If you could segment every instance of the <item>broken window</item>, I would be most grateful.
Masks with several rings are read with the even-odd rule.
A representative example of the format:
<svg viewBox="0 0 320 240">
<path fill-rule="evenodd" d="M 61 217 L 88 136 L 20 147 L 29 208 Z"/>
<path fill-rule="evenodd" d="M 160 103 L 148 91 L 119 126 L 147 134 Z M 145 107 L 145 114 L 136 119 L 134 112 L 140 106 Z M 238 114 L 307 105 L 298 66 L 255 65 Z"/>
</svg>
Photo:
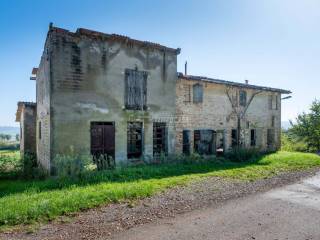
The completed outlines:
<svg viewBox="0 0 320 240">
<path fill-rule="evenodd" d="M 238 145 L 237 142 L 237 129 L 232 129 L 231 136 L 231 143 L 232 147 L 236 147 Z"/>
<path fill-rule="evenodd" d="M 142 153 L 143 136 L 143 132 L 142 123 L 140 122 L 128 122 L 127 135 L 127 155 L 128 159 L 137 158 L 141 157 Z"/>
<path fill-rule="evenodd" d="M 239 93 L 239 102 L 240 106 L 246 106 L 247 102 L 247 95 L 246 91 L 242 90 L 240 90 Z"/>
<path fill-rule="evenodd" d="M 184 102 L 186 103 L 190 103 L 191 101 L 191 85 L 185 84 L 184 83 L 183 88 Z"/>
<path fill-rule="evenodd" d="M 193 103 L 202 103 L 203 101 L 203 86 L 201 84 L 197 83 L 198 84 L 194 84 L 193 87 Z"/>
<path fill-rule="evenodd" d="M 41 121 L 39 121 L 38 126 L 38 137 L 40 140 L 42 136 L 42 132 L 40 131 L 42 131 L 41 127 L 42 129 L 41 125 Z"/>
<path fill-rule="evenodd" d="M 272 147 L 274 144 L 275 134 L 274 129 L 268 129 L 267 132 L 267 145 L 268 147 Z"/>
<path fill-rule="evenodd" d="M 202 154 L 207 155 L 212 154 L 215 152 L 214 139 L 215 135 L 213 130 L 195 130 L 194 133 L 194 148 L 195 152 L 196 152 L 202 155 Z"/>
<path fill-rule="evenodd" d="M 183 154 L 188 155 L 190 155 L 191 138 L 191 131 L 189 130 L 183 130 Z"/>
<path fill-rule="evenodd" d="M 278 95 L 272 94 L 274 95 L 269 95 L 269 109 L 272 110 L 278 110 Z"/>
<path fill-rule="evenodd" d="M 153 122 L 153 154 L 154 156 L 158 156 L 161 154 L 167 154 L 167 142 L 166 123 L 155 122 L 154 124 Z"/>
<path fill-rule="evenodd" d="M 251 129 L 250 134 L 250 145 L 252 146 L 256 146 L 256 130 L 255 129 Z"/>
<path fill-rule="evenodd" d="M 146 110 L 147 108 L 147 72 L 135 70 L 127 69 L 125 71 L 125 105 L 126 109 L 135 110 Z"/>
</svg>

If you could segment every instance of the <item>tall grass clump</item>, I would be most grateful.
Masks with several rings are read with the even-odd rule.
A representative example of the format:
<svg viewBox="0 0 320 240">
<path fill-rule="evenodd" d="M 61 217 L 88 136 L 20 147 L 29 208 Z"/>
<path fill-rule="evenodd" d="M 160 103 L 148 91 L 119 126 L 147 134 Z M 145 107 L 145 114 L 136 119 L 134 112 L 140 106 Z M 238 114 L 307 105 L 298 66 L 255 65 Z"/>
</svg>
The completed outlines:
<svg viewBox="0 0 320 240">
<path fill-rule="evenodd" d="M 248 161 L 253 160 L 261 155 L 261 154 L 257 149 L 253 148 L 245 149 L 247 148 L 238 147 L 234 147 L 236 148 L 233 148 L 225 154 L 225 158 L 226 158 L 231 161 L 236 162 L 244 162 Z"/>
</svg>

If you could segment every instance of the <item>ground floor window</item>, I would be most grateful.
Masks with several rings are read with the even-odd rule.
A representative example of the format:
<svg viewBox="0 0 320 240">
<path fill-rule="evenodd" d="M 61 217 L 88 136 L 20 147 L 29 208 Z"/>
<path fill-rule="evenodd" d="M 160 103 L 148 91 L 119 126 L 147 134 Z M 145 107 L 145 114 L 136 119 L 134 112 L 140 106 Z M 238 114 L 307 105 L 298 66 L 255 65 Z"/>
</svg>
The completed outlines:
<svg viewBox="0 0 320 240">
<path fill-rule="evenodd" d="M 212 154 L 215 152 L 214 135 L 214 131 L 212 130 L 195 130 L 194 133 L 194 149 L 196 153 L 207 155 Z"/>
<path fill-rule="evenodd" d="M 188 155 L 190 155 L 191 138 L 191 131 L 189 130 L 183 130 L 183 154 Z"/>
<path fill-rule="evenodd" d="M 237 129 L 232 129 L 231 136 L 231 143 L 232 147 L 236 147 L 238 145 L 237 142 L 237 137 L 238 133 L 237 135 Z"/>
<path fill-rule="evenodd" d="M 155 122 L 154 124 L 153 122 L 153 155 L 156 156 L 162 154 L 167 154 L 167 138 L 166 127 L 166 123 Z"/>
<path fill-rule="evenodd" d="M 267 145 L 268 147 L 272 147 L 274 145 L 275 135 L 274 129 L 268 129 L 267 132 Z"/>
<path fill-rule="evenodd" d="M 256 146 L 256 130 L 255 129 L 251 129 L 250 132 L 250 145 L 252 146 Z"/>
<path fill-rule="evenodd" d="M 127 158 L 130 159 L 134 158 L 138 158 L 142 156 L 143 132 L 142 123 L 140 122 L 128 122 L 127 133 Z"/>
</svg>

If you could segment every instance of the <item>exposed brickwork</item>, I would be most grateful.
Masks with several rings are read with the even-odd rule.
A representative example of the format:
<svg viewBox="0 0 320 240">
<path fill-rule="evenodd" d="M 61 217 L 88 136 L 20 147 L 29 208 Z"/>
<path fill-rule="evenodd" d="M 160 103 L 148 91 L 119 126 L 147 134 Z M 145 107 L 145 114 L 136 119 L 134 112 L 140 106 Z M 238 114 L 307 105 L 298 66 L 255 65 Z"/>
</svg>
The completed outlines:
<svg viewBox="0 0 320 240">
<path fill-rule="evenodd" d="M 226 93 L 227 85 L 213 83 L 193 80 L 187 80 L 183 78 L 179 78 L 176 87 L 176 111 L 177 115 L 176 132 L 176 152 L 182 152 L 182 130 L 191 130 L 192 134 L 191 140 L 192 150 L 194 145 L 193 140 L 193 131 L 199 129 L 211 129 L 219 132 L 217 136 L 217 144 L 223 138 L 225 150 L 231 149 L 231 133 L 232 129 L 237 129 L 237 118 L 230 101 Z M 277 150 L 280 146 L 281 116 L 281 109 L 280 94 L 275 92 L 262 91 L 254 97 L 246 112 L 245 116 L 241 120 L 241 140 L 245 147 L 250 147 L 250 129 L 256 129 L 256 146 L 263 150 L 267 150 L 267 129 L 274 129 L 275 135 L 274 144 L 271 148 Z M 192 86 L 198 83 L 203 84 L 203 103 L 193 103 L 193 97 Z M 269 96 L 278 95 L 278 110 L 269 110 Z M 239 87 L 233 87 L 231 91 L 231 99 L 235 100 L 239 99 L 237 93 L 240 89 Z M 247 100 L 256 90 L 244 87 L 240 88 L 247 92 Z M 274 126 L 272 126 L 272 116 L 276 117 L 275 118 Z M 237 110 L 241 108 L 240 106 L 236 106 Z M 186 89 L 191 92 L 186 94 Z"/>
</svg>

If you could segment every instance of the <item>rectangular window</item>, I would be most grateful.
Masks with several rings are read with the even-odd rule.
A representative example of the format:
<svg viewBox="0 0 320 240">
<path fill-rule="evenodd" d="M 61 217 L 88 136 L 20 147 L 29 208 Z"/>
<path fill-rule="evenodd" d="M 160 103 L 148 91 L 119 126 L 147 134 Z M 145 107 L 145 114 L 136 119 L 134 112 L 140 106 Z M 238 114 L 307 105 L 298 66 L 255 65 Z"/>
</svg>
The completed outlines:
<svg viewBox="0 0 320 240">
<path fill-rule="evenodd" d="M 193 87 L 193 103 L 202 103 L 203 101 L 203 87 L 202 85 L 197 83 L 198 84 L 194 84 Z"/>
<path fill-rule="evenodd" d="M 38 138 L 41 139 L 42 132 L 40 131 L 42 131 L 41 127 L 42 129 L 41 124 L 41 122 L 39 122 L 38 125 Z"/>
<path fill-rule="evenodd" d="M 271 127 L 275 127 L 275 116 L 272 116 L 271 121 Z"/>
<path fill-rule="evenodd" d="M 147 72 L 135 70 L 127 69 L 125 71 L 125 105 L 126 109 L 133 110 L 146 110 L 147 108 Z"/>
<path fill-rule="evenodd" d="M 143 132 L 142 123 L 140 122 L 128 122 L 127 133 L 127 155 L 128 159 L 137 158 L 138 158 L 142 156 L 143 136 Z"/>
<path fill-rule="evenodd" d="M 239 102 L 240 106 L 246 106 L 247 102 L 247 95 L 246 91 L 240 90 L 239 93 Z"/>
<path fill-rule="evenodd" d="M 236 129 L 232 129 L 231 136 L 231 143 L 232 147 L 236 147 L 237 145 L 237 130 Z"/>
<path fill-rule="evenodd" d="M 274 144 L 275 134 L 274 129 L 268 129 L 267 132 L 267 145 L 268 147 L 272 147 Z"/>
<path fill-rule="evenodd" d="M 191 101 L 191 85 L 184 84 L 183 87 L 184 102 L 186 103 L 190 103 Z"/>
<path fill-rule="evenodd" d="M 191 139 L 191 131 L 189 130 L 183 130 L 183 154 L 188 155 L 190 155 L 190 151 Z"/>
<path fill-rule="evenodd" d="M 166 123 L 155 122 L 154 124 L 153 122 L 153 156 L 158 156 L 161 154 L 167 154 L 167 142 Z"/>
<path fill-rule="evenodd" d="M 205 155 L 213 154 L 215 152 L 214 139 L 215 135 L 213 130 L 195 130 L 194 133 L 194 151 L 202 155 L 204 154 Z"/>
<path fill-rule="evenodd" d="M 269 95 L 269 110 L 278 110 L 278 95 L 272 94 L 274 95 Z"/>
<path fill-rule="evenodd" d="M 252 146 L 256 146 L 256 130 L 255 129 L 251 129 L 250 134 L 250 145 Z"/>
</svg>

